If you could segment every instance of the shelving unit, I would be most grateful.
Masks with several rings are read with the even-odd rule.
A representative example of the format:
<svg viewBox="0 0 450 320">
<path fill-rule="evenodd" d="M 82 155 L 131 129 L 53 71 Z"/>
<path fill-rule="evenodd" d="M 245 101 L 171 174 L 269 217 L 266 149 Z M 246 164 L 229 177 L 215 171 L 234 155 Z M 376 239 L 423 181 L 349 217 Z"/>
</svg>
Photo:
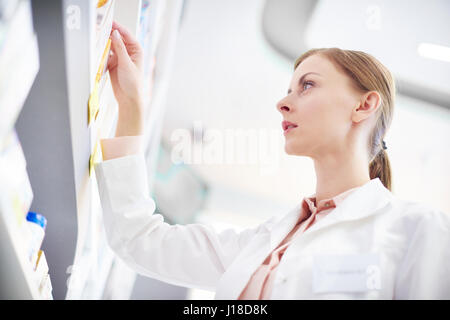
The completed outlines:
<svg viewBox="0 0 450 320">
<path fill-rule="evenodd" d="M 14 127 L 17 118 L 29 93 L 39 68 L 39 55 L 37 41 L 33 26 L 32 14 L 30 1 L 24 0 L 0 2 L 0 68 L 1 72 L 0 77 L 0 255 L 0 299 L 51 299 L 51 283 L 47 274 L 48 270 L 44 268 L 44 274 L 38 273 L 29 258 L 28 253 L 31 237 L 31 232 L 26 221 L 26 216 L 33 199 L 33 193 L 27 171 L 27 165 L 22 148 Z M 45 254 L 39 261 L 40 267 L 46 265 Z"/>
<path fill-rule="evenodd" d="M 39 68 L 39 60 L 37 42 L 36 36 L 33 30 L 30 1 L 12 1 L 9 5 L 13 12 L 10 17 L 2 19 L 0 27 L 0 70 L 2 70 L 0 80 L 0 137 L 5 138 L 14 126 L 14 124 L 28 94 Z M 23 52 L 30 53 L 24 56 Z"/>
<path fill-rule="evenodd" d="M 149 172 L 156 168 L 157 155 L 159 151 L 161 128 L 156 118 L 162 119 L 164 112 L 164 99 L 183 1 L 179 0 L 109 0 L 98 9 L 98 0 L 61 0 L 59 8 L 49 7 L 43 2 L 37 1 L 33 3 L 33 13 L 42 35 L 39 41 L 47 41 L 44 50 L 44 57 L 58 55 L 58 59 L 48 60 L 45 71 L 52 69 L 54 74 L 47 84 L 58 91 L 58 104 L 52 105 L 43 101 L 39 106 L 25 106 L 18 122 L 18 131 L 30 168 L 31 182 L 36 199 L 31 206 L 33 210 L 44 212 L 48 222 L 46 239 L 43 245 L 52 274 L 54 299 L 125 299 L 130 296 L 136 274 L 118 260 L 108 246 L 103 226 L 101 207 L 94 170 L 94 163 L 101 160 L 100 139 L 113 137 L 117 120 L 118 106 L 113 94 L 108 72 L 102 74 L 101 67 L 108 55 L 108 40 L 113 19 L 126 27 L 140 40 L 144 51 L 144 80 L 145 104 L 148 109 L 147 118 L 151 121 L 145 132 L 147 148 Z M 46 99 L 48 88 L 43 84 L 32 92 L 36 98 Z M 46 39 L 49 22 L 43 19 L 53 20 L 55 33 L 52 39 Z M 150 175 L 149 185 L 151 191 L 155 180 Z M 55 10 L 61 14 L 55 19 Z"/>
</svg>

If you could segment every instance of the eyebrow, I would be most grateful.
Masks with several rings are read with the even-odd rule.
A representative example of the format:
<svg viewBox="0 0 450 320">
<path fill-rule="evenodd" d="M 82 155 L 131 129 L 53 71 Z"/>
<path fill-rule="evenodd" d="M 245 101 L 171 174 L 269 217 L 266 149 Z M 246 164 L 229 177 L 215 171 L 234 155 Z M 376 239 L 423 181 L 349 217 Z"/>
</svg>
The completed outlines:
<svg viewBox="0 0 450 320">
<path fill-rule="evenodd" d="M 301 84 L 306 76 L 310 74 L 315 74 L 321 76 L 319 73 L 313 72 L 308 72 L 301 76 L 298 82 L 298 85 L 302 85 Z M 290 89 L 288 89 L 287 94 L 289 94 L 293 91 Z"/>
</svg>

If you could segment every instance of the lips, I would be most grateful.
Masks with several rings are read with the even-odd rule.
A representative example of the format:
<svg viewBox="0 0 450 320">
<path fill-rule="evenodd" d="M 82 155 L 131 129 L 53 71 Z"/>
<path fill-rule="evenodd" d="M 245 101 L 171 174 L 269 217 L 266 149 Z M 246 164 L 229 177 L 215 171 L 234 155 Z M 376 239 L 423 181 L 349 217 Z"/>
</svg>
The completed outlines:
<svg viewBox="0 0 450 320">
<path fill-rule="evenodd" d="M 291 122 L 287 121 L 283 121 L 282 123 L 282 127 L 285 132 L 289 129 L 293 128 L 298 127 L 297 125 Z"/>
</svg>

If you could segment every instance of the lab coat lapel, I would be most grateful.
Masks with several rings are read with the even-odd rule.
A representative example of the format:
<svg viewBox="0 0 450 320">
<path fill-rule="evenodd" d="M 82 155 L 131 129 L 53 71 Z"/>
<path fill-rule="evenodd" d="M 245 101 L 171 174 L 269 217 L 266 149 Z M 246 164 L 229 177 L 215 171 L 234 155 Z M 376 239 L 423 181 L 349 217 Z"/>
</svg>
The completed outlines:
<svg viewBox="0 0 450 320">
<path fill-rule="evenodd" d="M 301 202 L 285 216 L 276 224 L 272 226 L 273 227 L 267 230 L 270 232 L 270 251 L 274 250 L 276 247 L 287 235 L 294 227 L 300 218 L 300 214 L 304 214 L 303 210 L 301 210 L 302 202 Z"/>
<path fill-rule="evenodd" d="M 237 299 L 254 272 L 270 253 L 274 248 L 275 238 L 280 239 L 289 232 L 289 228 L 292 229 L 299 217 L 301 204 L 299 204 L 280 220 L 280 222 L 275 222 L 263 225 L 263 231 L 255 236 L 249 244 L 240 255 L 239 264 L 232 264 L 223 275 L 219 282 L 216 292 L 215 299 Z"/>
</svg>

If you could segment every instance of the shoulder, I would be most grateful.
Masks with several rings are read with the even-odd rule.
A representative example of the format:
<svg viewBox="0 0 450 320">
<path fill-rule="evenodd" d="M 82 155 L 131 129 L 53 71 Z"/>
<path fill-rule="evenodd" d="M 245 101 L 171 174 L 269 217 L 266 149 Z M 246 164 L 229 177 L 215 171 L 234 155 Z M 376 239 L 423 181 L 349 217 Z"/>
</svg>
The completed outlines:
<svg viewBox="0 0 450 320">
<path fill-rule="evenodd" d="M 434 229 L 437 231 L 441 231 L 450 233 L 450 214 L 442 211 L 429 204 L 410 200 L 406 200 L 393 196 L 391 202 L 391 209 L 388 214 L 389 214 L 392 221 L 396 224 L 400 224 L 409 231 L 413 231 L 413 229 Z"/>
</svg>

